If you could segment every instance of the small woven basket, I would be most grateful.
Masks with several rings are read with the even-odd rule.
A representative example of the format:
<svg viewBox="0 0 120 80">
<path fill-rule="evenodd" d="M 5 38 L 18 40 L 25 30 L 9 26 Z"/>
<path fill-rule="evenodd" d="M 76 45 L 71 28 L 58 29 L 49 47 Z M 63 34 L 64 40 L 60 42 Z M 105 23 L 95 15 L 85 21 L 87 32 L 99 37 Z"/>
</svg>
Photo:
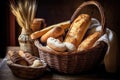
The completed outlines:
<svg viewBox="0 0 120 80">
<path fill-rule="evenodd" d="M 46 69 L 47 64 L 42 60 L 41 61 L 43 65 L 39 67 L 36 67 L 24 66 L 17 64 L 13 63 L 8 57 L 7 62 L 7 64 L 11 70 L 14 75 L 21 78 L 28 79 L 33 79 L 38 77 L 42 75 Z"/>
<path fill-rule="evenodd" d="M 59 53 L 59 52 L 57 53 L 49 49 L 44 46 L 37 40 L 35 40 L 35 44 L 39 50 L 39 52 L 40 58 L 46 62 L 50 68 L 51 68 L 58 71 L 59 72 L 72 74 L 77 73 L 83 72 L 91 70 L 97 66 L 103 59 L 107 49 L 108 45 L 104 42 L 102 41 L 94 47 L 93 47 L 90 49 L 84 51 L 78 52 L 67 52 Z M 101 32 L 102 34 L 101 36 L 105 33 L 106 29 L 104 25 L 105 23 L 105 19 L 102 7 L 98 2 L 94 1 L 87 1 L 89 2 L 85 2 L 76 9 L 78 10 L 76 10 L 71 18 L 71 24 L 77 16 L 79 11 L 84 7 L 90 5 L 94 5 L 99 9 L 101 16 L 101 22 L 102 28 Z"/>
</svg>

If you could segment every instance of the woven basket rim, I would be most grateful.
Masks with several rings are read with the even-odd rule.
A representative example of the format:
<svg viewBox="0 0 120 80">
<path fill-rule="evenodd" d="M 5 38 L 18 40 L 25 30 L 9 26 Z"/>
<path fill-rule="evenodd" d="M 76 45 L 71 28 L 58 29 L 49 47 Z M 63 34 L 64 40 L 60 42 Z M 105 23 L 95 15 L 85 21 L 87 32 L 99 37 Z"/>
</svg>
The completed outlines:
<svg viewBox="0 0 120 80">
<path fill-rule="evenodd" d="M 101 41 L 97 44 L 89 49 L 83 51 L 77 52 L 78 51 L 70 52 L 56 52 L 52 50 L 53 51 L 49 51 L 47 47 L 43 46 L 39 41 L 40 40 L 35 40 L 35 44 L 38 49 L 48 53 L 52 55 L 86 55 L 86 52 L 90 52 L 94 50 L 103 46 L 106 46 L 108 49 L 108 46 L 106 42 L 102 41 Z"/>
</svg>

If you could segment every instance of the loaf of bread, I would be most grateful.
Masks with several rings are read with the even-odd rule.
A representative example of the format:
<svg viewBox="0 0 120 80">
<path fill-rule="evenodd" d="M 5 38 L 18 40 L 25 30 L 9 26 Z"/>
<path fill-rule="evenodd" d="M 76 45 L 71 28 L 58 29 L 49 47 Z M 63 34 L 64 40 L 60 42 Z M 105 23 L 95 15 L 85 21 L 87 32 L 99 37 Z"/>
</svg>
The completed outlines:
<svg viewBox="0 0 120 80">
<path fill-rule="evenodd" d="M 58 37 L 64 33 L 64 29 L 60 27 L 55 27 L 53 28 L 43 35 L 41 37 L 40 41 L 43 43 L 45 43 L 49 37 L 57 38 Z"/>
<path fill-rule="evenodd" d="M 36 59 L 35 61 L 34 59 L 33 65 L 32 63 L 31 67 L 36 67 L 43 66 L 42 62 L 40 60 Z"/>
<path fill-rule="evenodd" d="M 8 55 L 11 61 L 16 64 L 27 66 L 28 64 L 29 63 L 16 52 L 14 51 L 8 51 Z"/>
<path fill-rule="evenodd" d="M 38 31 L 41 29 L 42 26 L 44 28 L 46 26 L 45 21 L 44 19 L 40 18 L 35 18 L 32 23 L 31 26 L 31 28 L 33 32 Z M 43 24 L 44 25 L 42 25 L 42 24 Z"/>
<path fill-rule="evenodd" d="M 56 51 L 63 52 L 67 49 L 65 44 L 64 44 L 59 40 L 52 37 L 49 37 L 47 40 L 47 46 Z"/>
<path fill-rule="evenodd" d="M 70 27 L 70 29 L 67 34 L 65 39 L 64 42 L 69 42 L 73 44 L 77 47 L 78 47 L 78 46 L 81 42 L 87 30 L 90 25 L 91 21 L 91 17 L 87 14 L 82 14 L 78 16 L 72 23 Z"/>
<path fill-rule="evenodd" d="M 66 42 L 62 42 L 58 39 L 57 39 L 50 37 L 47 39 L 47 46 L 55 51 L 62 52 L 67 51 L 71 52 L 76 50 L 76 48 L 72 43 Z"/>
<path fill-rule="evenodd" d="M 63 22 L 49 26 L 39 31 L 37 31 L 31 34 L 31 38 L 34 39 L 40 38 L 41 36 L 50 30 L 55 27 L 59 27 L 58 26 L 64 29 L 68 28 L 70 25 L 70 21 L 67 21 Z"/>
<path fill-rule="evenodd" d="M 78 52 L 81 51 L 92 48 L 92 47 L 96 41 L 100 38 L 101 32 L 96 32 L 90 35 L 86 38 L 84 38 L 86 39 L 82 41 L 80 45 L 79 45 L 77 50 Z"/>
<path fill-rule="evenodd" d="M 63 44 L 65 44 L 68 52 L 76 51 L 76 46 L 74 44 L 67 42 L 63 42 Z"/>
<path fill-rule="evenodd" d="M 35 59 L 36 61 L 36 57 L 33 56 L 29 53 L 24 53 L 23 51 L 19 51 L 19 55 L 25 59 L 29 64 L 30 65 L 32 65 L 34 61 Z"/>
</svg>

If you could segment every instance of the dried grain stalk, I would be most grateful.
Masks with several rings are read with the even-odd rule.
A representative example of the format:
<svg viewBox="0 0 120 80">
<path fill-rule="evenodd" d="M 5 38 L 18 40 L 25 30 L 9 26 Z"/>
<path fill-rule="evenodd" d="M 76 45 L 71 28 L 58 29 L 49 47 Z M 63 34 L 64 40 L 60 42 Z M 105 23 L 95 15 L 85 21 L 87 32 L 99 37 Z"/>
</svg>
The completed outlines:
<svg viewBox="0 0 120 80">
<path fill-rule="evenodd" d="M 31 25 L 36 13 L 36 6 L 37 8 L 36 4 L 36 0 L 18 0 L 14 1 L 14 0 L 10 2 L 10 5 L 11 11 L 16 18 L 17 21 L 20 27 L 26 29 L 27 30 L 31 30 Z"/>
</svg>

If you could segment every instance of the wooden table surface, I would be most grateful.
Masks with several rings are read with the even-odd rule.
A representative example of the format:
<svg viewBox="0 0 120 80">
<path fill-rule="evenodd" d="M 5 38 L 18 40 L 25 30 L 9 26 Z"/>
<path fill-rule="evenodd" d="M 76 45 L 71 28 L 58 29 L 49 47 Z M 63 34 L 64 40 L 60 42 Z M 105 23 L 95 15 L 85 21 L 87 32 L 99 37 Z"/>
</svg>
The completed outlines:
<svg viewBox="0 0 120 80">
<path fill-rule="evenodd" d="M 105 70 L 103 65 L 100 66 L 100 67 L 90 72 L 83 73 L 71 75 L 66 74 L 62 74 L 52 71 L 47 71 L 41 76 L 37 79 L 35 80 L 118 80 L 118 78 L 117 74 L 113 73 L 107 73 Z M 0 80 L 26 80 L 24 79 L 19 78 L 15 76 L 14 76 L 9 68 L 6 63 L 5 59 L 0 59 Z M 10 47 L 7 49 L 9 49 L 13 50 L 11 49 L 16 50 L 20 47 Z"/>
</svg>

